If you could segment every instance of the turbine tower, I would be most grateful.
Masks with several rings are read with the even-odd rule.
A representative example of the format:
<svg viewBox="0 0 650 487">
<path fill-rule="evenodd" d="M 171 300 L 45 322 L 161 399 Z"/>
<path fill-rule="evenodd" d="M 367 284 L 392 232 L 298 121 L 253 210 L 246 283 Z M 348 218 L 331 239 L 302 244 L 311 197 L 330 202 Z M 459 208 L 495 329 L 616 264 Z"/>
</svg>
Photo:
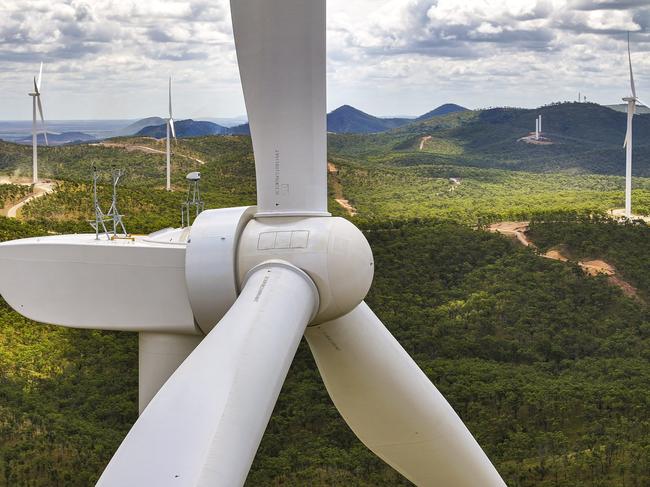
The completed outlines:
<svg viewBox="0 0 650 487">
<path fill-rule="evenodd" d="M 539 134 L 541 137 L 542 131 L 542 116 L 541 113 L 538 117 L 538 128 Z"/>
<path fill-rule="evenodd" d="M 646 105 L 637 97 L 634 80 L 631 57 L 630 40 L 629 31 L 627 40 L 628 46 L 628 55 L 630 78 L 631 95 L 622 99 L 627 103 L 627 130 L 623 146 L 626 150 L 626 169 L 625 192 L 625 205 L 624 214 L 626 218 L 631 218 L 632 214 L 631 200 L 632 186 L 632 164 L 633 132 L 633 119 L 635 112 L 637 102 L 643 105 Z"/>
<path fill-rule="evenodd" d="M 540 123 L 539 117 L 537 117 L 535 123 L 535 140 L 539 140 L 540 127 Z"/>
<path fill-rule="evenodd" d="M 43 63 L 41 61 L 38 78 L 34 77 L 33 83 L 34 91 L 27 94 L 32 98 L 32 112 L 33 116 L 32 125 L 32 137 L 33 159 L 33 184 L 35 184 L 39 181 L 38 174 L 38 142 L 37 138 L 38 134 L 37 127 L 37 108 L 41 118 L 44 137 L 46 145 L 48 145 L 47 133 L 45 123 L 42 106 L 41 99 L 40 100 L 41 93 L 40 91 L 43 67 Z"/>
<path fill-rule="evenodd" d="M 325 0 L 230 0 L 235 44 L 252 139 L 257 181 L 257 206 L 202 211 L 189 229 L 165 229 L 148 236 L 96 241 L 94 234 L 48 236 L 0 243 L 0 293 L 12 307 L 31 319 L 66 326 L 140 332 L 140 415 L 97 482 L 99 487 L 168 486 L 243 486 L 300 340 L 305 336 L 330 396 L 346 422 L 367 447 L 416 485 L 505 487 L 505 483 L 454 410 L 363 300 L 371 285 L 374 269 L 372 251 L 362 232 L 347 220 L 329 215 L 327 203 Z M 112 304 L 101 316 L 97 312 L 106 301 Z"/>
<path fill-rule="evenodd" d="M 169 80 L 168 96 L 169 102 L 169 116 L 167 120 L 166 149 L 166 190 L 171 192 L 171 135 L 176 139 L 176 137 L 172 112 L 172 94 L 171 90 L 172 86 L 172 79 L 170 75 Z"/>
</svg>

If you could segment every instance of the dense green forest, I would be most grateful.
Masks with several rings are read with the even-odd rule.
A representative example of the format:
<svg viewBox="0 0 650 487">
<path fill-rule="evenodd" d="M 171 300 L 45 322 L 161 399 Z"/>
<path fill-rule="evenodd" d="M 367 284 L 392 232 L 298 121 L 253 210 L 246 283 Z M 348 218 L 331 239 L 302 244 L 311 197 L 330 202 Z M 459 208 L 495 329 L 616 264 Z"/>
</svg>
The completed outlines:
<svg viewBox="0 0 650 487">
<path fill-rule="evenodd" d="M 500 237 L 453 223 L 410 221 L 363 225 L 376 257 L 377 274 L 368 302 L 454 406 L 511 485 L 623 485 L 645 485 L 650 479 L 648 455 L 650 432 L 648 347 L 650 338 L 650 317 L 646 306 L 628 298 L 601 278 L 588 277 L 575 267 L 542 259 Z M 0 420 L 2 436 L 0 455 L 6 485 L 88 485 L 98 474 L 136 415 L 137 343 L 135 335 L 62 329 L 28 322 L 2 304 L 0 308 L 1 343 Z M 408 485 L 356 440 L 330 402 L 308 350 L 303 344 L 293 365 L 251 473 L 247 485 Z M 40 228 L 0 218 L 3 239 L 40 233 Z"/>
<path fill-rule="evenodd" d="M 385 134 L 330 136 L 330 160 L 337 168 L 330 178 L 330 209 L 335 215 L 350 216 L 333 200 L 344 196 L 359 213 L 352 219 L 365 232 L 375 256 L 377 274 L 367 301 L 459 413 L 510 486 L 650 486 L 650 279 L 650 229 L 640 222 L 623 224 L 604 218 L 608 209 L 623 205 L 623 181 L 614 171 L 568 170 L 561 156 L 562 172 L 532 171 L 522 163 L 506 168 L 465 157 L 475 150 L 460 138 L 474 124 L 493 123 L 467 111 Z M 137 338 L 135 334 L 74 330 L 38 324 L 21 317 L 0 299 L 0 486 L 87 486 L 95 481 L 137 415 Z M 39 155 L 41 174 L 58 182 L 57 192 L 37 199 L 23 207 L 20 221 L 0 217 L 0 241 L 52 232 L 90 231 L 90 167 L 127 169 L 118 199 L 129 231 L 136 235 L 179 224 L 187 171 L 200 170 L 206 208 L 255 203 L 255 175 L 249 137 L 201 137 L 179 141 L 174 147 L 173 193 L 164 192 L 164 155 L 131 148 L 136 145 L 162 151 L 162 142 L 144 138 L 112 139 L 113 146 L 85 145 L 44 148 Z M 410 484 L 366 449 L 348 429 L 328 397 L 307 346 L 301 345 L 248 478 L 248 486 L 393 486 Z M 602 258 L 638 288 L 640 298 L 628 298 L 604 276 L 588 277 L 576 264 L 552 261 L 505 238 L 482 230 L 487 222 L 511 219 L 531 219 L 529 235 L 541 252 L 562 244 L 573 259 Z M 29 177 L 31 164 L 29 148 L 0 143 L 0 174 Z M 650 215 L 650 178 L 635 178 L 634 211 Z M 512 126 L 527 126 L 527 113 L 514 110 Z M 110 201 L 107 175 L 100 186 L 100 201 Z M 0 186 L 0 196 L 8 201 L 22 196 Z M 415 144 L 429 132 L 433 137 L 422 152 Z"/>
</svg>

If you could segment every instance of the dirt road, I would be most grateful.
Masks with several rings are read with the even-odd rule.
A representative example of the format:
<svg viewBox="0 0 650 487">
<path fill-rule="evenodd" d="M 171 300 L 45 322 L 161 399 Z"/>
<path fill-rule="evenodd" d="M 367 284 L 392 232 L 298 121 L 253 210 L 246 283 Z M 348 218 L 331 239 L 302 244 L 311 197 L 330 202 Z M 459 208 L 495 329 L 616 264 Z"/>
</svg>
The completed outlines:
<svg viewBox="0 0 650 487">
<path fill-rule="evenodd" d="M 425 136 L 421 138 L 419 147 L 419 151 L 422 151 L 424 148 L 426 142 L 432 139 L 432 136 Z"/>
<path fill-rule="evenodd" d="M 585 273 L 594 276 L 602 274 L 608 276 L 608 281 L 612 284 L 618 287 L 628 296 L 638 298 L 638 292 L 636 288 L 624 280 L 618 275 L 614 266 L 603 260 L 598 259 L 594 260 L 578 261 L 577 263 Z M 514 238 L 521 244 L 527 247 L 536 248 L 533 242 L 528 239 L 526 232 L 528 229 L 528 222 L 521 221 L 519 222 L 501 222 L 490 225 L 488 230 L 495 233 L 499 233 Z M 563 262 L 569 262 L 570 260 L 565 253 L 561 246 L 550 249 L 544 254 L 540 254 L 542 257 Z"/>
<path fill-rule="evenodd" d="M 138 151 L 139 152 L 161 154 L 166 155 L 166 151 L 157 149 L 151 147 L 140 145 L 122 143 L 106 142 L 100 142 L 93 145 L 115 148 L 120 148 L 125 150 L 128 152 Z M 182 157 L 197 162 L 202 165 L 206 162 L 194 157 L 183 154 L 177 153 L 171 154 L 175 157 Z"/>
<path fill-rule="evenodd" d="M 327 164 L 328 169 L 328 173 L 331 177 L 332 187 L 334 191 L 335 201 L 343 208 L 347 211 L 350 216 L 354 216 L 358 214 L 357 209 L 352 206 L 348 200 L 344 198 L 342 185 L 340 180 L 338 176 L 338 169 L 333 163 L 329 162 Z"/>
<path fill-rule="evenodd" d="M 55 183 L 48 181 L 45 181 L 37 183 L 33 186 L 33 192 L 9 208 L 6 213 L 6 218 L 16 218 L 20 209 L 26 204 L 31 201 L 37 198 L 41 197 L 45 195 L 53 192 L 55 188 Z"/>
</svg>

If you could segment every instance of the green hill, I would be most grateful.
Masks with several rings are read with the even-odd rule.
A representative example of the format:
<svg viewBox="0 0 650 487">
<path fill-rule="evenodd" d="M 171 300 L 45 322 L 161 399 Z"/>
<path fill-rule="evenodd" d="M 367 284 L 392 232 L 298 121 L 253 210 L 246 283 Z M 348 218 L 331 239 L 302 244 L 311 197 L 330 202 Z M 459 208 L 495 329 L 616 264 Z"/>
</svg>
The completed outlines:
<svg viewBox="0 0 650 487">
<path fill-rule="evenodd" d="M 510 486 L 525 487 L 612 487 L 650 484 L 650 389 L 650 319 L 649 244 L 647 226 L 615 224 L 595 217 L 624 202 L 622 177 L 588 172 L 592 163 L 602 172 L 609 151 L 620 150 L 619 113 L 599 106 L 567 104 L 541 108 L 557 151 L 516 142 L 527 130 L 538 111 L 513 109 L 456 112 L 380 134 L 329 134 L 329 159 L 338 169 L 330 177 L 330 212 L 348 216 L 333 198 L 343 196 L 359 211 L 354 219 L 371 243 L 377 271 L 368 302 L 464 419 Z M 73 330 L 38 324 L 20 317 L 0 299 L 0 486 L 91 486 L 136 418 L 137 338 L 134 334 Z M 164 191 L 164 155 L 145 149 L 164 150 L 164 143 L 150 138 L 117 138 L 100 145 L 43 148 L 39 153 L 42 174 L 60 181 L 57 191 L 25 205 L 21 222 L 0 217 L 0 240 L 57 232 L 88 231 L 92 208 L 89 183 L 91 166 L 129 170 L 118 196 L 129 232 L 144 233 L 179 224 L 186 172 L 201 170 L 203 194 L 208 208 L 255 204 L 255 177 L 250 137 L 210 136 L 179 140 L 173 147 L 173 192 Z M 301 344 L 247 481 L 247 486 L 405 486 L 409 484 L 366 449 L 353 435 L 329 399 L 305 343 Z M 637 288 L 642 299 L 628 298 L 604 276 L 590 277 L 573 264 L 547 260 L 505 238 L 480 230 L 494 220 L 535 218 L 531 234 L 543 249 L 564 243 L 579 257 L 606 258 Z M 31 148 L 0 142 L 0 175 L 30 175 Z M 636 210 L 650 214 L 650 178 L 635 178 L 634 204 Z M 600 145 L 587 152 L 583 124 L 595 119 Z M 0 186 L 0 196 L 11 202 L 22 194 L 18 188 Z M 567 110 L 577 110 L 571 126 L 554 125 Z M 99 196 L 107 202 L 111 190 L 103 180 Z M 644 131 L 645 118 L 637 117 L 638 130 Z M 525 166 L 532 160 L 547 167 Z M 537 150 L 538 160 L 526 156 Z"/>
<path fill-rule="evenodd" d="M 446 164 L 536 172 L 590 173 L 624 175 L 625 152 L 622 146 L 626 128 L 626 114 L 593 103 L 561 103 L 536 109 L 498 108 L 480 111 L 459 112 L 425 121 L 412 123 L 383 134 L 379 134 L 371 141 L 363 140 L 363 145 L 343 138 L 336 139 L 329 145 L 333 151 L 343 156 L 372 155 L 388 159 L 397 164 L 436 164 L 442 161 Z M 650 176 L 650 115 L 635 116 L 634 125 L 634 157 L 633 174 L 639 176 Z M 545 145 L 523 140 L 533 132 L 537 115 L 542 115 Z"/>
<path fill-rule="evenodd" d="M 416 121 L 425 121 L 437 116 L 447 115 L 453 113 L 468 111 L 468 109 L 459 105 L 451 103 L 447 103 L 442 105 L 427 113 L 417 118 Z"/>
</svg>

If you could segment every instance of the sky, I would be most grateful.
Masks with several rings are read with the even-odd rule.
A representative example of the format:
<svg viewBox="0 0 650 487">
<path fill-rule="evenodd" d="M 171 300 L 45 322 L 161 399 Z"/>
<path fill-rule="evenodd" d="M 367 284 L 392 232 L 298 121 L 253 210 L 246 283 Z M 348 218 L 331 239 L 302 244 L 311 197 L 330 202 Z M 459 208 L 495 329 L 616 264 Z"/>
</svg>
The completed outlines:
<svg viewBox="0 0 650 487">
<path fill-rule="evenodd" d="M 327 0 L 328 67 L 328 110 L 347 103 L 375 115 L 420 115 L 443 103 L 454 102 L 473 109 L 494 106 L 534 107 L 557 101 L 575 100 L 581 91 L 591 101 L 606 104 L 617 103 L 630 92 L 627 69 L 626 32 L 631 31 L 633 61 L 639 97 L 650 98 L 650 0 Z M 234 48 L 228 0 L 3 0 L 0 4 L 0 120 L 31 119 L 31 101 L 27 95 L 41 60 L 45 63 L 42 87 L 45 117 L 52 120 L 97 119 L 131 119 L 154 115 L 165 116 L 167 77 L 174 76 L 174 118 L 237 117 L 245 113 Z"/>
</svg>

